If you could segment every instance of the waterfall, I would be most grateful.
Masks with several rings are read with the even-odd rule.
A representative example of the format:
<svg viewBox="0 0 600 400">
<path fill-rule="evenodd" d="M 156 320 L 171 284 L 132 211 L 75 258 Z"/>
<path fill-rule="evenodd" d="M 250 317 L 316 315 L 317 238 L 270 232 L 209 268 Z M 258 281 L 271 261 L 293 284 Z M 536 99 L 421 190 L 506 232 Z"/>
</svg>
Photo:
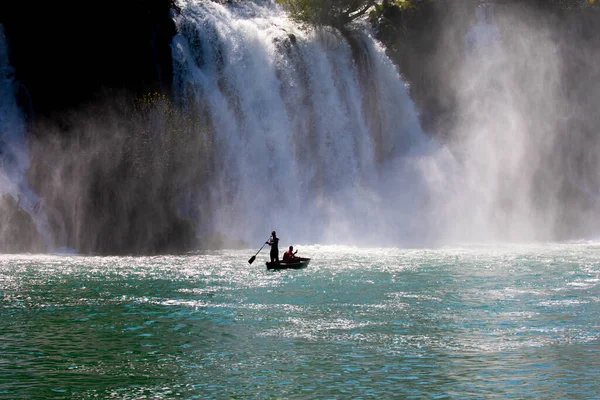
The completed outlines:
<svg viewBox="0 0 600 400">
<path fill-rule="evenodd" d="M 222 238 L 260 246 L 272 230 L 277 230 L 284 246 L 320 243 L 377 246 L 405 246 L 479 242 L 551 240 L 595 235 L 600 218 L 600 140 L 597 134 L 600 118 L 595 109 L 600 94 L 595 39 L 569 30 L 525 6 L 479 6 L 476 22 L 463 41 L 440 38 L 429 73 L 439 73 L 435 81 L 447 85 L 441 93 L 450 93 L 452 116 L 438 134 L 424 134 L 406 82 L 381 45 L 360 22 L 343 31 L 323 27 L 319 29 L 298 25 L 271 0 L 235 2 L 181 0 L 174 19 L 178 30 L 171 43 L 173 59 L 173 98 L 178 108 L 162 97 L 145 108 L 120 106 L 129 100 L 110 97 L 92 108 L 67 114 L 71 131 L 63 137 L 59 127 L 38 123 L 36 139 L 26 143 L 25 121 L 15 96 L 21 89 L 9 62 L 7 41 L 0 30 L 0 190 L 20 201 L 18 209 L 27 211 L 49 244 L 48 212 L 57 243 L 86 251 L 149 251 L 193 246 L 193 222 L 201 241 Z M 464 22 L 442 18 L 440 32 Z"/>
<path fill-rule="evenodd" d="M 199 156 L 195 163 L 209 166 L 211 172 L 189 214 L 199 215 L 199 227 L 255 243 L 274 229 L 290 243 L 340 243 L 378 245 L 403 245 L 440 243 L 551 240 L 590 234 L 597 230 L 600 179 L 593 106 L 598 86 L 594 51 L 576 52 L 577 45 L 554 34 L 555 25 L 526 7 L 479 6 L 475 24 L 462 43 L 445 43 L 437 52 L 464 52 L 462 63 L 452 70 L 439 69 L 457 98 L 453 125 L 443 127 L 444 144 L 422 133 L 407 86 L 380 44 L 364 28 L 342 33 L 332 29 L 313 29 L 299 26 L 270 1 L 230 3 L 190 0 L 180 2 L 181 12 L 176 18 L 178 33 L 172 43 L 174 62 L 174 96 L 187 112 L 205 123 L 210 156 Z M 589 82 L 574 89 L 571 76 L 563 73 L 569 65 Z M 564 57 L 565 48 L 572 52 L 589 71 Z"/>
<path fill-rule="evenodd" d="M 17 201 L 19 207 L 24 210 L 32 216 L 38 231 L 44 237 L 47 247 L 52 247 L 52 241 L 48 224 L 40 199 L 31 189 L 28 184 L 26 174 L 30 164 L 26 143 L 23 116 L 16 100 L 16 93 L 18 89 L 18 83 L 14 78 L 14 71 L 9 62 L 9 48 L 2 25 L 0 25 L 0 195 L 9 194 Z"/>
<path fill-rule="evenodd" d="M 176 19 L 179 34 L 173 40 L 175 96 L 190 114 L 206 120 L 214 156 L 212 177 L 205 187 L 206 199 L 200 203 L 199 213 L 209 219 L 208 227 L 232 237 L 253 241 L 267 236 L 272 229 L 279 230 L 286 240 L 304 243 L 327 242 L 395 243 L 414 237 L 414 227 L 407 227 L 405 213 L 415 213 L 420 180 L 402 172 L 412 167 L 404 161 L 430 144 L 420 128 L 416 109 L 396 68 L 386 56 L 382 47 L 369 35 L 357 31 L 344 35 L 332 29 L 302 29 L 270 2 L 224 4 L 195 0 L 180 3 L 182 11 Z"/>
<path fill-rule="evenodd" d="M 11 194 L 16 198 L 20 192 L 20 188 L 24 174 L 29 164 L 25 146 L 24 131 L 21 114 L 15 99 L 16 84 L 14 80 L 14 72 L 9 63 L 8 44 L 7 44 L 2 26 L 0 26 L 0 139 L 1 159 L 0 178 L 0 191 Z"/>
</svg>

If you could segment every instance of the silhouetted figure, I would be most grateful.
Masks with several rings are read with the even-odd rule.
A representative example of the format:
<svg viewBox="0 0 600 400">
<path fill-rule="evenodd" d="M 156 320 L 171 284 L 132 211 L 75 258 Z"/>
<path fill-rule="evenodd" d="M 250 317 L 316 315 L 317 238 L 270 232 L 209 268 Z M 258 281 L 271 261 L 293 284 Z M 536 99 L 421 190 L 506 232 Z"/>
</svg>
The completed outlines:
<svg viewBox="0 0 600 400">
<path fill-rule="evenodd" d="M 271 246 L 270 254 L 270 258 L 271 262 L 279 262 L 278 247 L 279 238 L 276 236 L 276 232 L 272 230 L 271 238 L 265 243 Z"/>
</svg>

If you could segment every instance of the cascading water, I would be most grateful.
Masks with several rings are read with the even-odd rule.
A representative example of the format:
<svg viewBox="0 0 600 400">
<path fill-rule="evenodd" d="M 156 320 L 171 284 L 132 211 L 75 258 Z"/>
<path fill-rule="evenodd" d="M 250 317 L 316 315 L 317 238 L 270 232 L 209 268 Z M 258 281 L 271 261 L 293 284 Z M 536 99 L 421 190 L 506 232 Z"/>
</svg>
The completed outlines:
<svg viewBox="0 0 600 400">
<path fill-rule="evenodd" d="M 8 46 L 6 42 L 2 26 L 0 26 L 0 126 L 2 159 L 2 167 L 0 170 L 0 190 L 4 193 L 10 193 L 16 198 L 20 191 L 20 187 L 24 173 L 28 166 L 28 158 L 26 154 L 21 114 L 15 100 L 15 83 L 13 77 L 13 71 L 9 63 L 8 52 Z"/>
<path fill-rule="evenodd" d="M 44 202 L 50 216 L 57 243 L 86 251 L 162 251 L 178 238 L 193 238 L 193 230 L 181 215 L 195 222 L 200 241 L 214 233 L 260 245 L 272 229 L 279 230 L 284 244 L 321 243 L 406 246 L 474 242 L 549 240 L 594 235 L 599 220 L 600 174 L 598 124 L 592 100 L 600 98 L 594 48 L 582 53 L 537 14 L 485 6 L 479 8 L 477 23 L 463 42 L 438 46 L 435 60 L 445 60 L 443 52 L 461 51 L 461 61 L 431 69 L 447 80 L 445 93 L 454 92 L 453 117 L 445 120 L 442 144 L 421 132 L 417 112 L 404 81 L 382 47 L 362 26 L 345 31 L 300 27 L 271 1 L 221 2 L 190 0 L 180 2 L 181 13 L 175 17 L 179 33 L 173 38 L 174 96 L 185 112 L 175 119 L 167 101 L 144 110 L 104 107 L 69 114 L 72 138 L 87 137 L 91 140 L 54 141 L 56 127 L 39 124 L 37 140 L 29 143 L 33 162 L 28 174 L 42 203 L 24 180 L 29 164 L 22 117 L 15 98 L 18 83 L 13 78 L 4 37 L 0 43 L 0 122 L 2 145 L 0 190 L 22 200 L 19 205 L 35 218 L 39 233 L 45 234 Z"/>
<path fill-rule="evenodd" d="M 596 146 L 590 141 L 575 144 L 566 133 L 580 107 L 565 101 L 561 46 L 552 34 L 551 24 L 536 22 L 536 13 L 501 11 L 491 6 L 479 7 L 475 25 L 463 43 L 439 51 L 467 50 L 458 70 L 442 71 L 456 94 L 455 126 L 444 126 L 447 142 L 442 145 L 421 132 L 418 115 L 400 74 L 376 41 L 361 29 L 343 34 L 331 29 L 316 30 L 299 27 L 271 2 L 218 3 L 192 0 L 180 3 L 182 11 L 176 20 L 179 33 L 174 39 L 175 96 L 185 109 L 209 126 L 212 170 L 200 202 L 201 228 L 254 242 L 274 229 L 282 231 L 286 242 L 400 245 L 464 242 L 549 240 L 591 234 L 599 211 L 588 203 L 599 164 L 588 154 Z M 577 173 L 586 170 L 584 183 Z M 585 163 L 577 161 L 584 153 Z"/>
<path fill-rule="evenodd" d="M 26 173 L 29 163 L 29 158 L 26 144 L 22 113 L 17 104 L 15 95 L 18 85 L 13 76 L 14 72 L 9 62 L 8 46 L 2 26 L 0 24 L 0 194 L 11 194 L 18 202 L 18 206 L 32 216 L 38 231 L 43 236 L 47 248 L 52 248 L 52 241 L 47 222 L 39 197 L 31 190 L 27 182 Z M 7 228 L 3 226 L 1 230 Z"/>
<path fill-rule="evenodd" d="M 355 33 L 345 36 L 333 30 L 302 30 L 271 3 L 258 4 L 248 2 L 227 6 L 214 2 L 190 1 L 181 3 L 182 13 L 177 19 L 179 34 L 174 38 L 175 94 L 188 111 L 205 119 L 210 129 L 215 158 L 213 177 L 205 188 L 210 194 L 199 212 L 212 216 L 208 227 L 232 237 L 254 241 L 275 229 L 282 231 L 287 242 L 352 242 L 389 244 L 415 237 L 414 227 L 406 227 L 407 213 L 415 213 L 419 181 L 400 171 L 412 167 L 404 162 L 416 148 L 427 145 L 428 141 L 421 133 L 415 108 L 404 83 L 381 47 L 368 35 Z"/>
</svg>

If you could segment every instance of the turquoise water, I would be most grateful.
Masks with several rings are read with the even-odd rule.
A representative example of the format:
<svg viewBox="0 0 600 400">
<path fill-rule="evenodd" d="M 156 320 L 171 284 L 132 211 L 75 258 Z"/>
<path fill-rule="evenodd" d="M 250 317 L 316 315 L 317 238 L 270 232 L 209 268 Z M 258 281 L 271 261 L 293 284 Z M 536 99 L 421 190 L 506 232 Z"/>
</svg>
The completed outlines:
<svg viewBox="0 0 600 400">
<path fill-rule="evenodd" d="M 0 257 L 0 398 L 106 398 L 117 399 L 142 398 L 333 398 L 545 398 L 590 399 L 600 396 L 600 245 L 586 243 L 434 249 L 366 249 L 330 246 L 299 246 L 299 255 L 314 258 L 307 270 L 267 271 L 264 264 L 268 254 L 260 254 L 251 266 L 247 262 L 255 250 L 158 257 L 89 257 L 66 255 L 5 255 Z"/>
</svg>

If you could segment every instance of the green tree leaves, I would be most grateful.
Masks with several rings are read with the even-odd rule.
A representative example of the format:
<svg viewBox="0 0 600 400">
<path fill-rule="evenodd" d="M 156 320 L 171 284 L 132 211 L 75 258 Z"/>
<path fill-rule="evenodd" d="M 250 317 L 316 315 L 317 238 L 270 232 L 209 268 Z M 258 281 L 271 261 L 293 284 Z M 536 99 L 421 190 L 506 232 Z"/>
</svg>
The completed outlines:
<svg viewBox="0 0 600 400">
<path fill-rule="evenodd" d="M 277 2 L 287 9 L 292 17 L 297 21 L 313 25 L 321 26 L 326 25 L 338 28 L 343 28 L 349 23 L 356 19 L 365 15 L 370 8 L 378 3 L 374 0 L 277 0 Z"/>
</svg>

